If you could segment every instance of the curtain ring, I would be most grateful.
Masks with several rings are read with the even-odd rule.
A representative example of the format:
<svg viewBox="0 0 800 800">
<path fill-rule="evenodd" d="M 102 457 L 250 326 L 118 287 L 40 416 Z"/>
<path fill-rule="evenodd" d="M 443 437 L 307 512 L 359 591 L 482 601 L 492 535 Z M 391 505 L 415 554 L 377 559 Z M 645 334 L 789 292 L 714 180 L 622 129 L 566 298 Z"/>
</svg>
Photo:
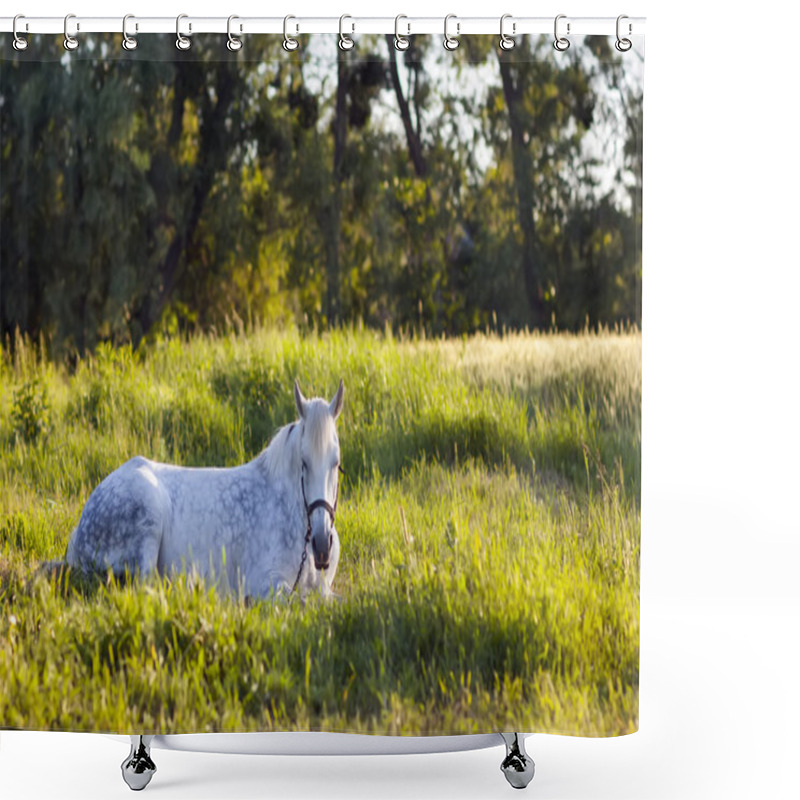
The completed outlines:
<svg viewBox="0 0 800 800">
<path fill-rule="evenodd" d="M 230 52 L 237 52 L 242 48 L 243 44 L 242 40 L 231 33 L 231 25 L 232 21 L 240 18 L 234 14 L 228 17 L 227 30 L 228 40 L 226 45 Z M 240 33 L 241 31 L 241 25 L 240 27 Z"/>
<path fill-rule="evenodd" d="M 395 28 L 394 45 L 395 49 L 402 52 L 408 49 L 410 45 L 410 40 L 407 38 L 410 33 L 410 23 L 407 23 L 408 32 L 406 36 L 401 35 L 399 32 L 399 20 L 409 18 L 405 15 L 400 14 L 395 19 Z"/>
<path fill-rule="evenodd" d="M 188 14 L 178 14 L 176 21 L 176 46 L 178 50 L 185 51 L 191 48 L 191 39 L 181 33 L 180 28 L 181 20 L 189 17 Z M 189 28 L 191 33 L 191 22 Z"/>
<path fill-rule="evenodd" d="M 626 52 L 631 49 L 632 43 L 630 39 L 621 37 L 620 33 L 621 29 L 621 21 L 624 19 L 629 19 L 627 15 L 621 15 L 617 18 L 616 25 L 616 37 L 615 48 L 620 52 Z M 631 23 L 628 23 L 628 33 L 631 34 L 632 28 Z"/>
<path fill-rule="evenodd" d="M 343 24 L 345 19 L 352 19 L 351 15 L 345 14 L 340 17 L 339 24 L 339 39 L 338 46 L 343 51 L 351 50 L 354 46 L 354 40 L 343 32 Z M 354 32 L 355 25 L 351 23 L 352 32 Z"/>
<path fill-rule="evenodd" d="M 554 48 L 560 52 L 566 51 L 570 46 L 570 42 L 567 38 L 559 36 L 558 28 L 560 19 L 565 19 L 568 17 L 564 14 L 560 14 L 555 17 L 554 28 L 554 40 L 553 44 Z M 567 36 L 570 32 L 570 23 L 567 21 Z"/>
<path fill-rule="evenodd" d="M 66 14 L 64 22 L 64 40 L 63 45 L 66 50 L 73 51 L 78 48 L 79 42 L 77 38 L 69 34 L 68 28 L 69 20 L 76 18 L 76 14 Z M 79 24 L 76 23 L 76 33 L 79 29 Z"/>
<path fill-rule="evenodd" d="M 449 19 L 457 19 L 457 15 L 453 14 L 449 14 L 445 17 L 444 24 L 444 36 L 443 45 L 446 50 L 453 51 L 458 48 L 460 41 L 455 37 L 449 35 L 448 28 Z M 460 34 L 460 22 L 456 21 L 456 35 Z"/>
<path fill-rule="evenodd" d="M 127 30 L 127 21 L 130 19 L 135 19 L 134 15 L 128 14 L 123 17 L 122 28 L 122 38 L 121 47 L 127 51 L 131 51 L 136 49 L 138 45 L 138 42 L 136 38 L 128 35 Z M 135 27 L 138 32 L 138 22 Z"/>
<path fill-rule="evenodd" d="M 25 15 L 19 14 L 13 18 L 13 24 L 12 28 L 13 32 L 13 46 L 16 51 L 23 51 L 27 49 L 29 44 L 28 40 L 20 35 L 18 31 L 18 20 L 25 19 Z M 28 26 L 26 22 L 26 30 L 27 32 Z"/>
<path fill-rule="evenodd" d="M 295 20 L 296 16 L 288 15 L 284 19 L 283 28 L 284 40 L 282 44 L 283 48 L 286 52 L 292 52 L 299 47 L 299 42 L 297 39 L 293 38 L 288 35 L 288 26 L 289 20 Z M 296 27 L 296 32 L 299 32 L 299 26 Z"/>
<path fill-rule="evenodd" d="M 512 14 L 505 14 L 501 16 L 500 23 L 500 32 L 499 47 L 505 51 L 510 51 L 515 47 L 516 41 L 512 38 L 516 33 L 516 23 L 512 21 L 512 32 L 511 37 L 504 32 L 504 23 L 506 19 L 512 19 Z"/>
</svg>

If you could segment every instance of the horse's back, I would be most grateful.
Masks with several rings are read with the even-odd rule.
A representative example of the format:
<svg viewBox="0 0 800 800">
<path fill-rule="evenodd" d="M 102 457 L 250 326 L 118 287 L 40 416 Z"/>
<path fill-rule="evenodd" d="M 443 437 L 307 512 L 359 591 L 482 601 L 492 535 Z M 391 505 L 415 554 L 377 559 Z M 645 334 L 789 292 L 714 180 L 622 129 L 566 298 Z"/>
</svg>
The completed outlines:
<svg viewBox="0 0 800 800">
<path fill-rule="evenodd" d="M 79 522 L 70 539 L 67 552 L 67 564 L 87 570 L 112 569 L 115 573 L 132 572 L 148 572 L 156 568 L 160 545 L 169 517 L 169 497 L 160 484 L 156 473 L 157 465 L 140 456 L 135 456 L 105 478 L 93 491 L 84 508 Z"/>
<path fill-rule="evenodd" d="M 170 528 L 163 540 L 158 565 L 159 570 L 165 573 L 189 570 L 224 587 L 236 587 L 244 580 L 246 591 L 254 578 L 260 584 L 262 571 L 274 558 L 275 532 L 287 530 L 287 504 L 280 489 L 251 464 L 229 467 L 184 467 L 155 463 L 154 467 L 159 482 L 169 495 L 171 506 Z"/>
</svg>

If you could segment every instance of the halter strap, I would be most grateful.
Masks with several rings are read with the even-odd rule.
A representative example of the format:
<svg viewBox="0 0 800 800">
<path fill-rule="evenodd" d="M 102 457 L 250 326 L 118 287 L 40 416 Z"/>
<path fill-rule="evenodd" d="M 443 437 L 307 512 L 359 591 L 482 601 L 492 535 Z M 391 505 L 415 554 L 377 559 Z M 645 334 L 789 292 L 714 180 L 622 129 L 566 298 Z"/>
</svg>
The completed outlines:
<svg viewBox="0 0 800 800">
<path fill-rule="evenodd" d="M 296 589 L 305 563 L 307 558 L 308 545 L 312 537 L 311 514 L 318 508 L 324 508 L 330 516 L 332 526 L 335 521 L 335 515 L 338 504 L 339 484 L 337 480 L 336 495 L 333 507 L 324 499 L 318 499 L 309 504 L 306 498 L 304 483 L 304 477 L 301 470 L 301 488 L 307 519 L 307 526 L 304 541 L 304 547 L 298 572 L 291 591 L 293 593 Z M 340 465 L 339 472 L 344 473 Z"/>
<path fill-rule="evenodd" d="M 310 517 L 313 511 L 321 507 L 327 511 L 331 518 L 331 523 L 334 524 L 336 510 L 338 506 L 338 490 L 339 488 L 337 480 L 336 495 L 333 507 L 323 498 L 318 499 L 309 504 L 306 498 L 304 483 L 304 477 L 301 472 L 301 489 L 307 517 L 309 532 L 311 527 Z"/>
<path fill-rule="evenodd" d="M 330 505 L 325 499 L 318 499 L 307 506 L 307 516 L 310 518 L 311 513 L 318 508 L 323 508 L 327 511 L 331 518 L 331 523 L 333 524 L 335 520 L 335 507 Z"/>
</svg>

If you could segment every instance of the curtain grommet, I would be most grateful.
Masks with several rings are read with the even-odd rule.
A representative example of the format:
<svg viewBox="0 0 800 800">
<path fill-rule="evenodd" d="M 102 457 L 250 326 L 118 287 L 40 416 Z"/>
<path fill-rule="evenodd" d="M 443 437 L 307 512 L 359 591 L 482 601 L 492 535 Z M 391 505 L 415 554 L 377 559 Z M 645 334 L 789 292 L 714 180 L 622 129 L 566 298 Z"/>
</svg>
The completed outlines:
<svg viewBox="0 0 800 800">
<path fill-rule="evenodd" d="M 511 35 L 506 34 L 504 28 L 505 20 L 513 18 L 511 14 L 505 14 L 501 16 L 500 23 L 500 29 L 499 48 L 505 51 L 510 51 L 515 47 L 516 43 L 513 37 L 516 33 L 516 23 L 512 21 L 512 30 Z"/>
<path fill-rule="evenodd" d="M 459 22 L 456 14 L 449 14 L 445 16 L 444 25 L 444 37 L 443 44 L 444 48 L 450 52 L 454 51 L 459 47 L 460 43 L 459 39 L 455 37 L 460 34 L 460 22 Z M 452 19 L 456 19 L 456 36 L 451 36 L 449 32 L 449 21 Z"/>
<path fill-rule="evenodd" d="M 240 18 L 236 15 L 232 15 L 228 17 L 227 28 L 227 34 L 228 40 L 226 44 L 227 49 L 231 52 L 237 52 L 242 49 L 243 45 L 242 39 L 233 35 L 231 28 L 232 21 Z M 240 27 L 240 34 L 241 32 L 241 25 Z"/>
<path fill-rule="evenodd" d="M 127 31 L 127 23 L 129 19 L 135 19 L 134 14 L 127 14 L 123 17 L 122 28 L 122 36 L 121 47 L 127 51 L 134 51 L 138 46 L 138 40 L 134 37 L 129 35 Z M 138 30 L 138 23 L 135 29 Z"/>
<path fill-rule="evenodd" d="M 188 51 L 191 47 L 191 39 L 187 36 L 181 33 L 180 27 L 182 19 L 188 18 L 188 14 L 179 14 L 176 19 L 176 49 L 183 51 Z M 191 22 L 189 25 L 189 30 L 191 33 Z"/>
<path fill-rule="evenodd" d="M 395 19 L 394 47 L 398 51 L 403 52 L 409 49 L 410 44 L 410 40 L 408 37 L 410 34 L 410 24 L 407 22 L 407 31 L 406 35 L 401 35 L 399 32 L 399 23 L 401 19 L 409 19 L 406 15 L 400 14 Z"/>
<path fill-rule="evenodd" d="M 621 21 L 630 18 L 626 15 L 619 15 L 616 21 L 616 37 L 615 48 L 620 52 L 626 52 L 630 50 L 632 46 L 632 43 L 630 39 L 621 36 Z M 630 21 L 628 24 L 628 35 L 631 35 L 632 29 Z"/>
<path fill-rule="evenodd" d="M 564 36 L 559 36 L 559 21 L 568 17 L 564 14 L 560 14 L 555 17 L 554 26 L 554 40 L 553 45 L 556 50 L 560 52 L 566 51 L 570 46 L 570 41 Z M 570 24 L 568 20 L 566 27 L 566 34 L 570 35 Z"/>
<path fill-rule="evenodd" d="M 351 15 L 345 14 L 340 17 L 339 24 L 339 37 L 338 46 L 341 51 L 348 51 L 354 48 L 355 44 L 354 40 L 348 35 L 343 32 L 344 19 L 352 19 Z M 355 27 L 354 23 L 351 23 L 351 33 L 354 32 Z"/>
<path fill-rule="evenodd" d="M 300 45 L 299 40 L 288 35 L 288 25 L 290 20 L 296 20 L 296 17 L 292 15 L 287 15 L 284 19 L 283 30 L 284 40 L 282 44 L 283 49 L 287 52 L 292 52 L 298 49 Z M 296 24 L 296 28 L 295 32 L 299 33 L 299 25 Z"/>
<path fill-rule="evenodd" d="M 71 35 L 68 30 L 69 24 L 69 20 L 77 18 L 75 14 L 66 14 L 64 21 L 64 37 L 63 46 L 68 51 L 75 51 L 79 46 L 79 42 L 76 36 Z M 76 23 L 76 33 L 80 30 L 79 23 Z"/>
<path fill-rule="evenodd" d="M 29 43 L 25 37 L 21 36 L 18 30 L 18 21 L 25 18 L 25 16 L 21 14 L 14 15 L 12 28 L 13 38 L 12 46 L 16 51 L 21 52 L 27 50 Z M 26 24 L 26 32 L 27 30 L 27 22 Z"/>
</svg>

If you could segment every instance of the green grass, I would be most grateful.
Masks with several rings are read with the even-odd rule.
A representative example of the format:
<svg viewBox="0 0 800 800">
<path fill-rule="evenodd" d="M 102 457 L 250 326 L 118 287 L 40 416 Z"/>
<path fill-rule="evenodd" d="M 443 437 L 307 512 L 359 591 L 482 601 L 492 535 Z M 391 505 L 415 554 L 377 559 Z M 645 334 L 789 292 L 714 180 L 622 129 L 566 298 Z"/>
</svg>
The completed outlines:
<svg viewBox="0 0 800 800">
<path fill-rule="evenodd" d="M 0 361 L 0 726 L 47 729 L 177 732 L 316 729 L 399 734 L 460 733 L 511 729 L 592 735 L 627 734 L 638 726 L 641 338 L 638 332 L 485 335 L 451 340 L 402 339 L 357 329 L 304 337 L 295 331 L 256 330 L 249 334 L 162 341 L 141 355 L 107 348 L 67 372 L 24 344 Z M 187 580 L 123 581 L 39 572 L 41 561 L 60 558 L 91 489 L 108 473 L 134 454 L 190 465 L 233 465 L 255 456 L 279 426 L 295 418 L 291 387 L 296 376 L 306 395 L 331 396 L 343 376 L 347 398 L 339 429 L 345 472 L 337 523 L 343 550 L 335 586 L 340 602 L 248 602 Z"/>
</svg>

